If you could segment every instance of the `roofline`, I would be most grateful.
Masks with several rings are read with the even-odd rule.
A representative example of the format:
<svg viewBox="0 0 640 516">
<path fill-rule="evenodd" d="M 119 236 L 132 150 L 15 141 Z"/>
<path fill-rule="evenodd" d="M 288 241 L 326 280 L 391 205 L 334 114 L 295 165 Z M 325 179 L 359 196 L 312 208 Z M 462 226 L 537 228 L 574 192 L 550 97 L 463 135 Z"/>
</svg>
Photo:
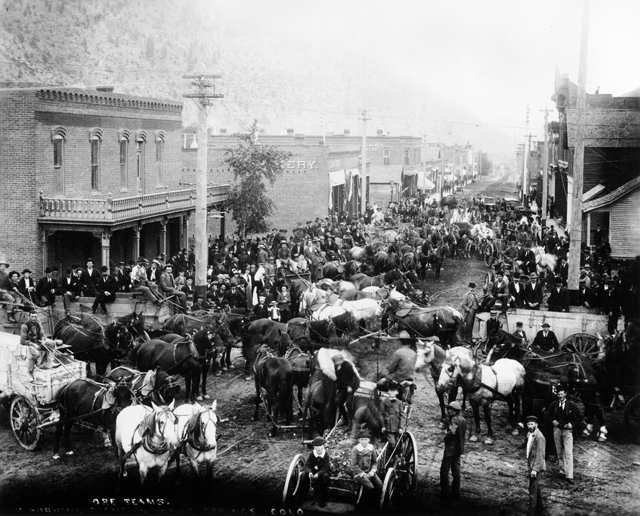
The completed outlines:
<svg viewBox="0 0 640 516">
<path fill-rule="evenodd" d="M 583 208 L 583 212 L 586 213 L 605 207 L 632 193 L 636 190 L 640 188 L 640 174 L 639 176 L 629 181 L 616 189 L 601 197 L 584 203 Z"/>
</svg>

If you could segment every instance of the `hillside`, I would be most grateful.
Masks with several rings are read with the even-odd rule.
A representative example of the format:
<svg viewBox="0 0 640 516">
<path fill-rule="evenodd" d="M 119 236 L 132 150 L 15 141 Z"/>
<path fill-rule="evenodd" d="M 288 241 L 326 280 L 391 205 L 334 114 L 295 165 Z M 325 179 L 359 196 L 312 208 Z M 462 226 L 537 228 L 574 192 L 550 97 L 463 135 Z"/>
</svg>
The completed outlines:
<svg viewBox="0 0 640 516">
<path fill-rule="evenodd" d="M 347 44 L 336 55 L 328 55 L 322 45 L 304 45 L 280 27 L 266 23 L 258 16 L 247 15 L 245 20 L 227 16 L 223 4 L 202 0 L 141 0 L 137 2 L 117 0 L 0 0 L 2 16 L 0 20 L 0 70 L 3 82 L 30 82 L 87 87 L 112 84 L 118 92 L 181 99 L 188 85 L 181 75 L 196 70 L 205 70 L 223 74 L 218 89 L 226 95 L 212 113 L 212 126 L 233 131 L 244 129 L 255 117 L 267 132 L 281 133 L 288 127 L 304 133 L 325 131 L 339 133 L 346 129 L 360 133 L 359 111 L 366 106 L 372 117 L 369 133 L 381 129 L 396 134 L 427 135 L 429 139 L 472 144 L 494 151 L 494 142 L 502 143 L 504 136 L 494 130 L 477 129 L 474 116 L 442 97 L 447 92 L 433 92 L 411 81 L 404 70 L 381 70 L 374 53 L 366 60 Z M 185 126 L 195 121 L 192 105 L 185 103 Z M 443 122 L 439 120 L 460 120 L 464 122 Z"/>
</svg>

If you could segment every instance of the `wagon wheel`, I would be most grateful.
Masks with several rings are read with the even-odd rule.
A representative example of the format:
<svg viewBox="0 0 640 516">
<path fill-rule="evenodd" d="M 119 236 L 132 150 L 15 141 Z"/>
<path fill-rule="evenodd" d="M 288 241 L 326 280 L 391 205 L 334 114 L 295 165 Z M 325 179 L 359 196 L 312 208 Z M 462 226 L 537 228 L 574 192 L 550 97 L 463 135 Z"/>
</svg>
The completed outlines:
<svg viewBox="0 0 640 516">
<path fill-rule="evenodd" d="M 640 394 L 635 394 L 626 404 L 624 410 L 624 418 L 625 424 L 634 442 L 640 444 Z"/>
<path fill-rule="evenodd" d="M 387 511 L 391 509 L 393 505 L 393 499 L 396 493 L 397 483 L 398 478 L 395 470 L 393 467 L 388 469 L 384 479 L 381 495 L 380 494 L 379 508 L 384 511 Z"/>
<path fill-rule="evenodd" d="M 305 460 L 302 454 L 297 454 L 292 460 L 289 466 L 283 491 L 282 498 L 282 502 L 284 505 L 300 501 L 306 494 L 308 490 L 309 482 L 305 472 Z"/>
<path fill-rule="evenodd" d="M 30 451 L 34 450 L 37 446 L 41 436 L 41 429 L 39 428 L 40 420 L 40 416 L 37 409 L 33 403 L 23 396 L 17 396 L 12 400 L 9 412 L 10 422 L 13 434 L 20 445 L 25 449 Z"/>
<path fill-rule="evenodd" d="M 411 432 L 407 431 L 401 435 L 399 445 L 396 454 L 399 458 L 395 465 L 398 474 L 402 479 L 400 487 L 404 495 L 408 494 L 416 489 L 417 481 L 416 469 L 417 465 L 417 444 L 415 438 Z"/>
<path fill-rule="evenodd" d="M 571 352 L 592 359 L 596 359 L 599 353 L 598 340 L 595 336 L 585 333 L 578 333 L 568 336 L 560 345 L 560 350 Z"/>
<path fill-rule="evenodd" d="M 390 448 L 388 442 L 386 442 L 383 447 L 380 453 L 378 458 L 376 471 L 379 478 L 384 478 L 386 470 L 386 464 L 388 456 L 391 452 L 389 448 Z"/>
</svg>

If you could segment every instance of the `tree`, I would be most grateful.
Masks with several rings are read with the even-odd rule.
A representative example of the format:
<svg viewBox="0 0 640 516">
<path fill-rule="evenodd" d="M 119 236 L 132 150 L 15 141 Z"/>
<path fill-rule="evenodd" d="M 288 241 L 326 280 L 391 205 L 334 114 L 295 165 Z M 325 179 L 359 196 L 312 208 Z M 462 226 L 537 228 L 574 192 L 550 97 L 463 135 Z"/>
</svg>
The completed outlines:
<svg viewBox="0 0 640 516">
<path fill-rule="evenodd" d="M 266 180 L 272 185 L 284 169 L 286 160 L 290 158 L 291 154 L 280 150 L 272 146 L 258 144 L 257 138 L 257 121 L 254 121 L 247 134 L 241 136 L 239 145 L 226 153 L 225 162 L 234 173 L 235 183 L 230 193 L 229 200 L 233 217 L 238 225 L 238 233 L 244 237 L 248 233 L 255 233 L 267 231 L 267 221 L 273 210 L 273 201 L 268 197 Z"/>
</svg>

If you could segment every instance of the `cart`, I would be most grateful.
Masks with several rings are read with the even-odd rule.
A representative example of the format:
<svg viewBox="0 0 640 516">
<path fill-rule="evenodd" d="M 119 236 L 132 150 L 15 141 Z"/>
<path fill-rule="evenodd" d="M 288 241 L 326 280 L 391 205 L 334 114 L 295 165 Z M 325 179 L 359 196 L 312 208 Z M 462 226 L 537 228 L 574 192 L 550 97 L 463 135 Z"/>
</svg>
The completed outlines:
<svg viewBox="0 0 640 516">
<path fill-rule="evenodd" d="M 411 412 L 411 404 L 403 402 L 402 407 L 404 430 L 399 436 L 393 450 L 386 442 L 378 454 L 377 463 L 377 473 L 382 483 L 382 488 L 378 495 L 378 507 L 385 512 L 392 509 L 398 501 L 409 497 L 414 493 L 417 483 L 416 469 L 417 465 L 417 444 L 414 436 L 407 428 Z M 326 438 L 329 453 L 332 458 L 332 472 L 329 489 L 330 498 L 346 506 L 345 510 L 353 510 L 364 501 L 364 487 L 352 479 L 348 471 L 348 463 L 352 444 L 348 437 L 339 433 L 336 426 L 329 433 Z M 282 502 L 285 507 L 294 506 L 318 510 L 317 506 L 308 500 L 310 482 L 305 470 L 306 454 L 298 453 L 292 460 L 288 469 L 282 495 Z M 371 397 L 377 385 L 373 382 L 362 381 L 355 397 Z"/>
<path fill-rule="evenodd" d="M 70 355 L 61 351 L 55 346 L 59 341 L 48 341 L 47 346 L 51 348 L 49 366 L 46 370 L 36 367 L 33 372 L 33 380 L 29 374 L 25 346 L 21 345 L 19 336 L 7 333 L 0 333 L 0 398 L 9 415 L 9 420 L 12 432 L 19 445 L 26 450 L 36 450 L 41 438 L 43 429 L 55 425 L 59 419 L 56 398 L 59 391 L 65 386 L 74 380 L 86 377 L 86 363 L 75 359 Z"/>
</svg>

